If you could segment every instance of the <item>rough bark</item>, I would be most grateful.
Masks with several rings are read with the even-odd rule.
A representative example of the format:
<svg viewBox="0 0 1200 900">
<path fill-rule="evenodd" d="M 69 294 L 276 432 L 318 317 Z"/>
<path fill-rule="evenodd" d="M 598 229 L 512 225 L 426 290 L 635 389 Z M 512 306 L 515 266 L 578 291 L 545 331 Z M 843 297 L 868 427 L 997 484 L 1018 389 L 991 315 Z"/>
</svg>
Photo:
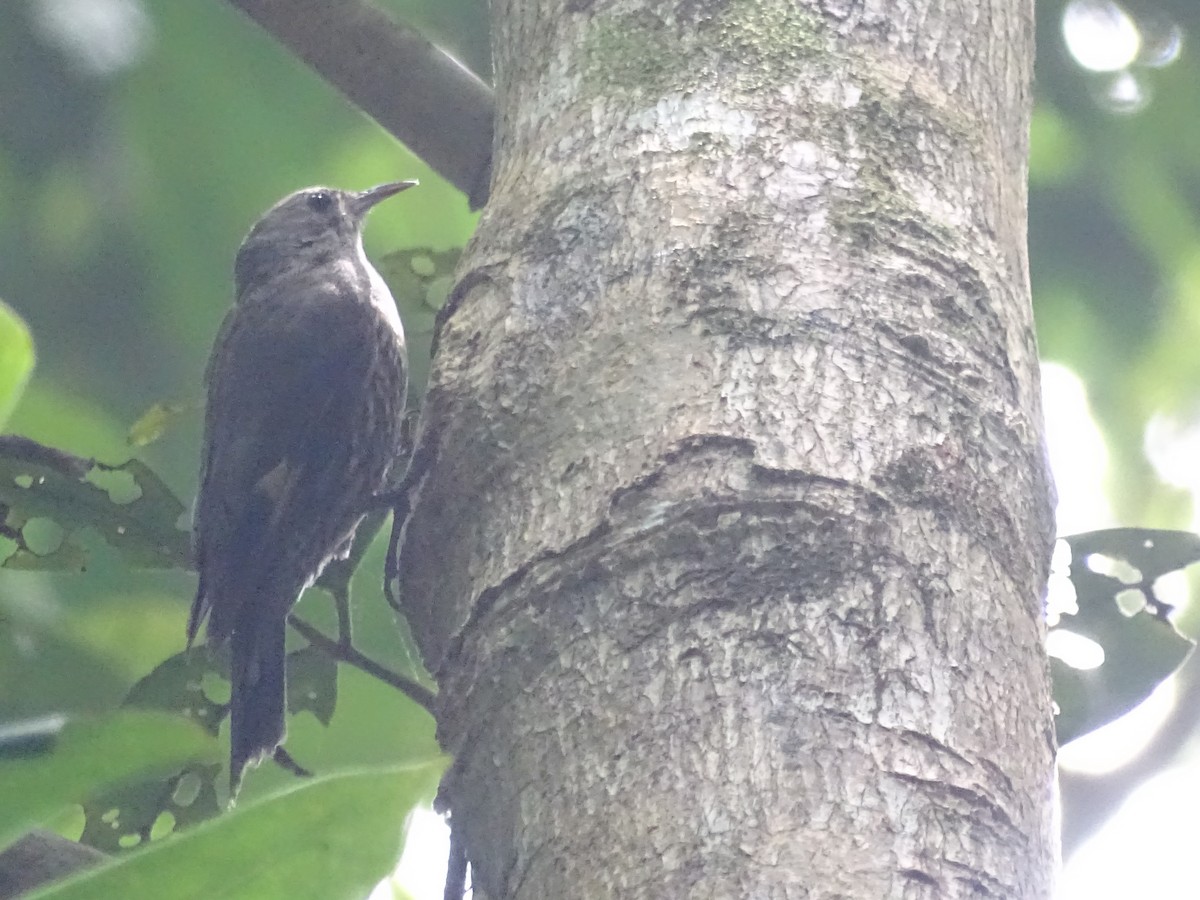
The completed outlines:
<svg viewBox="0 0 1200 900">
<path fill-rule="evenodd" d="M 414 631 L 440 683 L 440 738 L 457 759 L 443 790 L 486 898 L 1048 898 L 1056 854 L 1052 828 L 1053 740 L 1040 606 L 1052 532 L 1025 257 L 1025 165 L 1033 12 L 1030 0 L 809 0 L 494 0 L 497 146 L 492 194 L 440 333 L 418 460 L 422 479 L 402 551 L 404 594 Z"/>
</svg>

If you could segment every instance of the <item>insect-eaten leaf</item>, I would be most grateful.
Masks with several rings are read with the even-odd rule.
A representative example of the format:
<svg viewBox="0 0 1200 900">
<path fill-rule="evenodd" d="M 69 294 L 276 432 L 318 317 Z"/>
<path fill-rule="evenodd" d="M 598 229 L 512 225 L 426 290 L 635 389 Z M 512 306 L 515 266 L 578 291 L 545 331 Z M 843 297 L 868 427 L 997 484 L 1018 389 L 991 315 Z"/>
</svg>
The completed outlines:
<svg viewBox="0 0 1200 900">
<path fill-rule="evenodd" d="M 429 373 L 433 335 L 437 313 L 442 309 L 453 286 L 455 269 L 462 251 L 460 247 L 444 251 L 413 247 L 388 254 L 379 261 L 378 266 L 392 292 L 405 327 L 409 359 L 409 408 L 417 408 L 425 392 Z"/>
<path fill-rule="evenodd" d="M 123 704 L 129 707 L 165 710 L 191 719 L 215 736 L 228 712 L 227 696 L 228 660 L 224 649 L 214 653 L 206 644 L 186 650 L 167 659 L 132 687 Z M 336 705 L 337 664 L 328 654 L 310 645 L 288 653 L 287 664 L 288 703 L 290 713 L 311 712 L 323 725 L 328 725 Z"/>
<path fill-rule="evenodd" d="M 165 710 L 185 716 L 195 722 L 211 734 L 216 735 L 227 712 L 227 705 L 210 696 L 210 685 L 213 679 L 223 676 L 223 662 L 213 654 L 207 646 L 190 648 L 167 659 L 132 686 L 123 704 L 129 707 Z"/>
<path fill-rule="evenodd" d="M 138 459 L 114 466 L 68 454 L 21 436 L 0 436 L 0 536 L 8 540 L 0 564 L 10 568 L 37 569 L 83 569 L 86 559 L 79 535 L 88 528 L 98 531 L 129 565 L 144 568 L 187 568 L 190 564 L 189 536 L 175 524 L 186 508 L 157 475 Z"/>
<path fill-rule="evenodd" d="M 325 652 L 311 645 L 288 654 L 287 671 L 286 670 L 288 708 L 290 713 L 310 712 L 325 726 L 329 725 L 336 707 L 337 695 L 337 662 Z"/>
<path fill-rule="evenodd" d="M 57 731 L 42 729 L 46 743 L 35 753 L 0 762 L 0 846 L 35 824 L 42 823 L 65 807 L 131 779 L 145 779 L 148 775 L 175 772 L 188 765 L 219 765 L 217 744 L 191 723 L 156 712 L 124 710 L 104 718 L 69 720 Z"/>
<path fill-rule="evenodd" d="M 13 569 L 69 570 L 83 570 L 86 560 L 86 554 L 82 546 L 52 520 L 44 517 L 28 518 L 16 511 L 10 511 L 2 526 L 3 534 L 12 541 L 14 546 L 11 553 L 4 562 L 5 567 Z"/>
<path fill-rule="evenodd" d="M 84 806 L 86 821 L 83 841 L 109 853 L 131 848 L 216 815 L 221 811 L 221 794 L 217 785 L 223 765 L 188 765 L 159 778 L 143 780 L 115 788 Z M 206 645 L 190 648 L 167 659 L 129 689 L 125 706 L 171 711 L 191 719 L 213 735 L 217 735 L 228 714 L 227 693 L 228 654 L 225 649 L 214 652 Z M 337 697 L 337 662 L 311 645 L 289 653 L 287 667 L 288 705 L 290 713 L 310 712 L 327 727 L 335 712 Z"/>
<path fill-rule="evenodd" d="M 136 848 L 190 826 L 215 817 L 221 810 L 217 790 L 217 780 L 223 768 L 220 763 L 208 764 L 190 764 L 166 778 L 145 780 L 123 785 L 94 796 L 83 804 L 85 824 L 79 841 L 111 855 Z"/>
<path fill-rule="evenodd" d="M 419 306 L 430 313 L 436 313 L 443 305 L 453 285 L 453 276 L 463 249 L 434 250 L 427 248 L 409 248 L 387 254 L 380 260 L 379 267 L 402 306 Z"/>
<path fill-rule="evenodd" d="M 1162 575 L 1200 561 L 1200 537 L 1194 533 L 1127 528 L 1091 532 L 1064 538 L 1071 551 L 1069 578 L 1075 593 L 1076 612 L 1063 611 L 1051 634 L 1054 698 L 1059 710 L 1056 725 L 1060 745 L 1117 718 L 1140 703 L 1187 659 L 1195 642 L 1178 631 L 1168 619 L 1172 607 L 1157 595 L 1154 581 Z M 1092 660 L 1086 667 L 1067 663 L 1068 654 L 1053 649 L 1075 645 L 1091 650 Z"/>
<path fill-rule="evenodd" d="M 40 897 L 66 900 L 103 897 L 144 898 L 180 895 L 245 900 L 269 897 L 364 897 L 394 867 L 403 845 L 405 823 L 414 807 L 431 799 L 445 764 L 440 758 L 416 765 L 312 779 L 276 797 L 241 806 L 228 815 L 169 841 L 155 842 L 145 849 L 51 887 Z"/>
</svg>

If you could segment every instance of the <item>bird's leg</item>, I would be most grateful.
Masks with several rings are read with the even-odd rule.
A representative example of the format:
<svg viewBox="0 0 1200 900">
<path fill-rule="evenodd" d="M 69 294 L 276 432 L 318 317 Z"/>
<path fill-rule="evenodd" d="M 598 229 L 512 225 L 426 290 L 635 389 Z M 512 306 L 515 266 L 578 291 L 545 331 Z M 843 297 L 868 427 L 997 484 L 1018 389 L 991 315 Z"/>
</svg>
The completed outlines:
<svg viewBox="0 0 1200 900">
<path fill-rule="evenodd" d="M 281 767 L 295 776 L 302 778 L 308 778 L 313 776 L 313 772 L 299 765 L 291 755 L 281 746 L 277 746 L 272 755 L 273 761 Z"/>
<path fill-rule="evenodd" d="M 402 535 L 406 518 L 394 513 L 385 561 L 383 592 L 388 605 L 397 613 L 403 615 L 404 612 L 393 588 L 393 583 L 399 578 L 399 545 Z"/>
<path fill-rule="evenodd" d="M 385 599 L 395 612 L 404 613 L 393 586 L 399 577 L 399 546 L 412 506 L 413 493 L 431 467 L 435 455 L 429 448 L 436 443 L 430 439 L 418 445 L 410 440 L 409 445 L 412 449 L 404 476 L 395 488 L 376 494 L 374 500 L 377 505 L 391 509 L 393 518 L 386 556 L 383 587 Z M 426 429 L 426 438 L 430 436 L 430 429 Z"/>
</svg>

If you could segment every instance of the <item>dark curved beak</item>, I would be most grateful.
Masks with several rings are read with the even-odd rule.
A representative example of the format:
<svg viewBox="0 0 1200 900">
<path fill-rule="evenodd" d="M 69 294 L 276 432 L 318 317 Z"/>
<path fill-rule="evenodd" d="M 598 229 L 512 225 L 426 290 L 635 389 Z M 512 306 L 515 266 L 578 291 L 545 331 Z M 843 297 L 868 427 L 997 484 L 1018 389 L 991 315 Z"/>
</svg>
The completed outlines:
<svg viewBox="0 0 1200 900">
<path fill-rule="evenodd" d="M 354 214 L 360 217 L 365 216 L 368 211 L 380 202 L 420 183 L 416 180 L 408 180 L 382 184 L 353 195 L 349 204 Z"/>
</svg>

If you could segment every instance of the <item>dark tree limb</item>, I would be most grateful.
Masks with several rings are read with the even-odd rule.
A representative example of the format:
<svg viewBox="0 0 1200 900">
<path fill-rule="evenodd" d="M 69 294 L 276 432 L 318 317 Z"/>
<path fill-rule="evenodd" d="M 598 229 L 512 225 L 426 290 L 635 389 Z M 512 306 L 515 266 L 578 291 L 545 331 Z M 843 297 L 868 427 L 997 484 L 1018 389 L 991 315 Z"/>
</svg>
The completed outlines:
<svg viewBox="0 0 1200 900">
<path fill-rule="evenodd" d="M 468 861 L 459 830 L 454 827 L 455 823 L 452 818 L 450 823 L 451 831 L 448 863 L 444 891 L 444 900 L 462 900 L 466 895 L 466 879 L 468 868 Z"/>
<path fill-rule="evenodd" d="M 107 856 L 91 847 L 68 840 L 52 832 L 39 828 L 29 832 L 0 853 L 0 898 L 12 898 L 106 860 Z"/>
<path fill-rule="evenodd" d="M 350 609 L 350 601 L 348 589 L 343 589 L 334 593 L 334 598 L 338 624 L 338 636 L 337 641 L 340 646 L 352 646 L 353 642 L 352 629 L 352 621 Z"/>
<path fill-rule="evenodd" d="M 493 104 L 491 88 L 465 67 L 410 28 L 399 23 L 364 0 L 229 0 L 448 180 L 469 196 L 473 208 L 481 207 L 487 198 L 491 164 Z"/>
<path fill-rule="evenodd" d="M 366 656 L 354 647 L 329 638 L 318 629 L 293 613 L 288 616 L 288 623 L 311 644 L 337 660 L 349 664 L 395 688 L 430 713 L 434 715 L 435 694 L 427 688 L 390 670 Z"/>
</svg>

